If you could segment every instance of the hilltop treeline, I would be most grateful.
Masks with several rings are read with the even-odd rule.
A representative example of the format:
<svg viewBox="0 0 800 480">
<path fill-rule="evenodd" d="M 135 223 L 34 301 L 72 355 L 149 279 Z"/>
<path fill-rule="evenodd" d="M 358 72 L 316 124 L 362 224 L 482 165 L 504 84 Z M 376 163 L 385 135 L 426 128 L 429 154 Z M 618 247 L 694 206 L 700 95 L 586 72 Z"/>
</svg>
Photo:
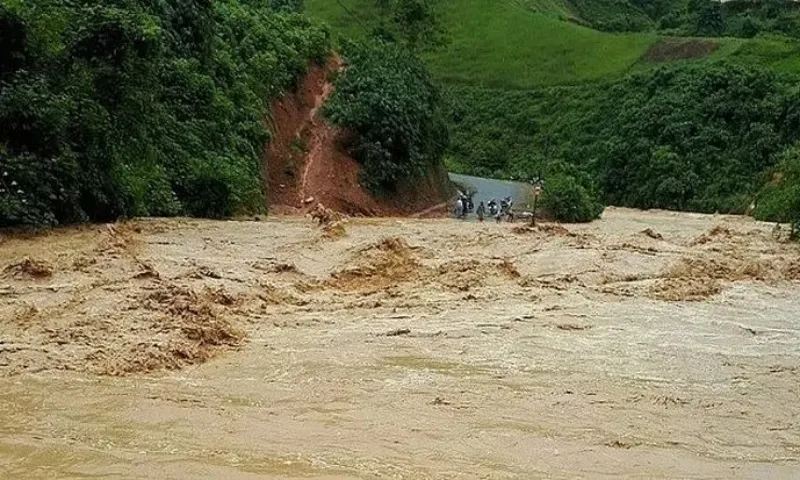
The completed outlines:
<svg viewBox="0 0 800 480">
<path fill-rule="evenodd" d="M 121 216 L 186 214 L 212 217 L 263 209 L 263 184 L 260 178 L 260 160 L 269 134 L 263 123 L 269 100 L 294 85 L 311 60 L 322 60 L 330 50 L 328 33 L 296 12 L 297 1 L 261 0 L 42 0 L 38 1 L 0 0 L 0 225 L 44 225 L 91 220 L 110 220 Z"/>
<path fill-rule="evenodd" d="M 714 0 L 571 0 L 567 3 L 575 16 L 575 20 L 597 29 L 607 31 L 635 31 L 658 30 L 667 34 L 683 36 L 730 36 L 750 38 L 762 33 L 767 33 L 800 38 L 800 6 L 793 0 L 733 0 L 722 2 Z"/>
</svg>

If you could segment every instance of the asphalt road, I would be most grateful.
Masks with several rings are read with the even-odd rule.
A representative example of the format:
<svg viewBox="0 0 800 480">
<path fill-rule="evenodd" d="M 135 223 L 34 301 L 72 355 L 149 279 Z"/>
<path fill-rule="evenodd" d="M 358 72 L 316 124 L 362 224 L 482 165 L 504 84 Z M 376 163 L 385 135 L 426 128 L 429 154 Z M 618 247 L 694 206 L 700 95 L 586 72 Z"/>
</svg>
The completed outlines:
<svg viewBox="0 0 800 480">
<path fill-rule="evenodd" d="M 498 202 L 502 199 L 509 196 L 513 198 L 515 211 L 525 210 L 529 209 L 529 205 L 532 201 L 532 188 L 529 184 L 517 182 L 491 179 L 458 174 L 453 173 L 449 173 L 449 177 L 452 182 L 473 188 L 476 192 L 473 198 L 474 203 L 476 207 L 482 201 L 486 204 L 489 200 L 494 199 Z"/>
</svg>

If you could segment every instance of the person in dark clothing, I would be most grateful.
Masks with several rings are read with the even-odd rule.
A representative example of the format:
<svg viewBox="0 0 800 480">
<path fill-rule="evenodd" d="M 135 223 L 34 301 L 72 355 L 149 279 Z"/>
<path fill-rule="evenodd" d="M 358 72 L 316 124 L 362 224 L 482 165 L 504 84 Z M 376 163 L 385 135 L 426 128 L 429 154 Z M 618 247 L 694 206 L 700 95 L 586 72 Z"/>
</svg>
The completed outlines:
<svg viewBox="0 0 800 480">
<path fill-rule="evenodd" d="M 486 208 L 483 202 L 481 201 L 478 206 L 477 209 L 476 213 L 480 222 L 483 222 L 485 214 L 486 214 Z"/>
</svg>

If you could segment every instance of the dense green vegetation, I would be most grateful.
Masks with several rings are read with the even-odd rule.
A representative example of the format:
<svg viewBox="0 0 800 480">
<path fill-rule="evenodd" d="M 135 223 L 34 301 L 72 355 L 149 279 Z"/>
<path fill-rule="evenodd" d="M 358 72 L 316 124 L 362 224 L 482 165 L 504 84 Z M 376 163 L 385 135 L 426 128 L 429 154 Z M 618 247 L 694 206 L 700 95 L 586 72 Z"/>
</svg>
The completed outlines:
<svg viewBox="0 0 800 480">
<path fill-rule="evenodd" d="M 453 103 L 450 122 L 453 133 L 450 167 L 460 172 L 492 176 L 525 178 L 528 173 L 542 171 L 546 177 L 566 170 L 588 189 L 599 191 L 608 204 L 647 208 L 665 208 L 681 210 L 743 212 L 762 186 L 765 173 L 776 164 L 782 150 L 791 146 L 800 136 L 800 99 L 797 88 L 764 70 L 727 65 L 713 66 L 689 65 L 666 67 L 633 75 L 612 85 L 599 85 L 592 88 L 563 88 L 537 92 L 490 90 L 459 86 L 449 89 Z"/>
<path fill-rule="evenodd" d="M 423 173 L 440 161 L 448 143 L 439 93 L 422 63 L 407 50 L 395 44 L 376 41 L 369 44 L 351 44 L 343 51 L 348 65 L 336 80 L 334 93 L 326 105 L 324 114 L 352 135 L 345 148 L 364 166 L 362 183 L 380 192 L 391 191 L 398 182 Z"/>
<path fill-rule="evenodd" d="M 659 26 L 663 29 L 679 35 L 728 36 L 751 38 L 762 33 L 769 33 L 797 38 L 800 37 L 800 9 L 794 0 L 736 0 L 722 3 L 712 0 L 690 0 L 686 3 L 676 3 L 668 13 L 659 19 Z"/>
<path fill-rule="evenodd" d="M 722 2 L 715 0 L 567 0 L 564 4 L 569 19 L 601 31 L 616 32 L 634 32 L 657 30 L 670 35 L 727 36 L 750 38 L 762 33 L 771 33 L 793 37 L 800 37 L 800 9 L 795 1 L 789 0 L 733 0 Z M 536 11 L 553 12 L 553 9 L 543 9 L 537 6 L 542 1 L 528 0 L 527 5 Z"/>
<path fill-rule="evenodd" d="M 63 0 L 36 1 L 0 0 L 0 225 L 43 225 L 90 220 L 109 220 L 120 216 L 185 214 L 208 216 L 222 216 L 264 208 L 260 160 L 268 133 L 263 124 L 269 99 L 292 86 L 311 59 L 323 60 L 329 50 L 328 33 L 292 11 L 296 2 L 247 0 Z"/>
<path fill-rule="evenodd" d="M 757 200 L 755 215 L 757 219 L 789 223 L 791 227 L 791 235 L 796 239 L 800 238 L 800 146 L 795 146 L 782 153 L 780 158 L 781 162 L 776 167 L 769 181 Z"/>
<path fill-rule="evenodd" d="M 763 174 L 775 164 L 780 153 L 795 142 L 800 134 L 800 96 L 796 87 L 785 84 L 775 75 L 765 70 L 726 65 L 667 68 L 630 77 L 612 87 L 599 109 L 595 121 L 598 138 L 592 142 L 591 159 L 608 203 L 635 207 L 701 211 L 743 212 L 763 184 Z"/>
</svg>

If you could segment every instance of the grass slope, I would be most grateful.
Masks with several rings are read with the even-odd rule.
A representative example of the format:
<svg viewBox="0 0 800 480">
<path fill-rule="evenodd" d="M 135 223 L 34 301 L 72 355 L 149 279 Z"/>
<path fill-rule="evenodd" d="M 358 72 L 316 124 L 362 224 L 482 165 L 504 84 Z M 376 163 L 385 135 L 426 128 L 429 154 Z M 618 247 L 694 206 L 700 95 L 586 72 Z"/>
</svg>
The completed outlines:
<svg viewBox="0 0 800 480">
<path fill-rule="evenodd" d="M 651 68 L 658 64 L 642 59 L 648 48 L 661 39 L 656 33 L 635 33 L 613 34 L 587 28 L 566 20 L 577 18 L 568 3 L 561 0 L 443 0 L 439 7 L 451 42 L 443 49 L 426 56 L 427 64 L 437 77 L 447 83 L 499 88 L 526 89 L 559 85 L 575 85 L 619 78 L 630 71 Z M 704 40 L 721 44 L 711 56 L 689 60 L 696 62 L 729 59 L 737 63 L 767 67 L 783 73 L 800 73 L 800 43 L 783 38 L 761 38 L 749 39 L 722 38 Z M 306 0 L 306 8 L 309 14 L 330 24 L 334 31 L 350 38 L 363 37 L 378 22 L 373 0 Z M 598 0 L 583 0 L 582 4 L 590 4 Z"/>
<path fill-rule="evenodd" d="M 452 40 L 447 48 L 428 57 L 430 67 L 437 77 L 446 81 L 498 87 L 520 88 L 581 83 L 619 76 L 631 68 L 656 39 L 654 34 L 607 34 L 527 10 L 512 2 L 485 0 L 456 0 L 442 3 L 442 12 Z"/>
<path fill-rule="evenodd" d="M 559 9 L 559 2 L 550 0 L 530 0 L 523 2 L 508 0 L 450 0 L 440 3 L 440 10 L 451 41 L 445 49 L 426 56 L 427 63 L 436 76 L 444 81 L 519 89 L 564 84 L 573 84 L 610 78 L 621 75 L 630 69 L 657 38 L 653 33 L 609 34 L 560 20 L 569 14 L 566 9 Z M 335 31 L 347 37 L 362 37 L 377 20 L 371 0 L 307 0 L 306 9 L 313 16 L 329 23 Z"/>
</svg>

